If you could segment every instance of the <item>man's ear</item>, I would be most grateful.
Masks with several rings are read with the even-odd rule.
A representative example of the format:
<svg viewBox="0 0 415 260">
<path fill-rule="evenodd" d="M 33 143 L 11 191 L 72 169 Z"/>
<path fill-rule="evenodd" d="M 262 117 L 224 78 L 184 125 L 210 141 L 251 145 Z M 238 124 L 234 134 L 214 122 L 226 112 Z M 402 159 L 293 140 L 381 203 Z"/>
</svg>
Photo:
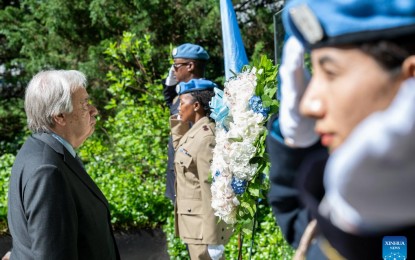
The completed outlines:
<svg viewBox="0 0 415 260">
<path fill-rule="evenodd" d="M 66 119 L 64 114 L 62 113 L 59 114 L 55 116 L 53 116 L 53 120 L 55 123 L 55 124 L 63 126 L 66 125 Z"/>
<path fill-rule="evenodd" d="M 405 79 L 413 77 L 415 77 L 415 55 L 412 55 L 405 59 L 402 66 L 402 72 Z"/>
<path fill-rule="evenodd" d="M 187 69 L 189 72 L 193 72 L 195 69 L 195 65 L 193 61 L 189 62 Z"/>
</svg>

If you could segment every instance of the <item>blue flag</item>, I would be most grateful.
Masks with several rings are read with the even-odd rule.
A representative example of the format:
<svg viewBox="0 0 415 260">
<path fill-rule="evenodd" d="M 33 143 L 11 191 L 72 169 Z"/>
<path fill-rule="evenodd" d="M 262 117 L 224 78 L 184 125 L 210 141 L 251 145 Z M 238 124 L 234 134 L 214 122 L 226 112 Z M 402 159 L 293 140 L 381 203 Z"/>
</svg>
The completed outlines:
<svg viewBox="0 0 415 260">
<path fill-rule="evenodd" d="M 223 49 L 224 54 L 225 72 L 225 76 L 227 80 L 235 74 L 231 72 L 238 73 L 241 71 L 243 66 L 248 64 L 248 61 L 243 42 L 241 36 L 237 21 L 236 14 L 233 7 L 231 0 L 220 0 L 221 19 L 222 25 Z"/>
</svg>

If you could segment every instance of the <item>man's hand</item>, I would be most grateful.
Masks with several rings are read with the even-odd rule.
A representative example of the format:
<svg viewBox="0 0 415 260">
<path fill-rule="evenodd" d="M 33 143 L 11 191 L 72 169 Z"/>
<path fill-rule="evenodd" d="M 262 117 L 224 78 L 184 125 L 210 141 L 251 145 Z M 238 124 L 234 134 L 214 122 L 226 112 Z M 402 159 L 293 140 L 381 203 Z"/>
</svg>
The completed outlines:
<svg viewBox="0 0 415 260">
<path fill-rule="evenodd" d="M 315 120 L 301 115 L 299 109 L 299 105 L 308 84 L 310 77 L 308 70 L 304 68 L 304 48 L 298 40 L 294 37 L 290 37 L 285 44 L 283 50 L 283 58 L 280 70 L 281 82 L 281 92 L 280 115 L 280 128 L 286 144 L 296 147 L 307 147 L 312 145 L 319 139 L 318 135 L 314 132 Z"/>
<path fill-rule="evenodd" d="M 177 84 L 178 82 L 176 78 L 174 73 L 174 69 L 173 64 L 170 69 L 167 77 L 165 83 L 168 86 L 173 86 Z"/>
</svg>

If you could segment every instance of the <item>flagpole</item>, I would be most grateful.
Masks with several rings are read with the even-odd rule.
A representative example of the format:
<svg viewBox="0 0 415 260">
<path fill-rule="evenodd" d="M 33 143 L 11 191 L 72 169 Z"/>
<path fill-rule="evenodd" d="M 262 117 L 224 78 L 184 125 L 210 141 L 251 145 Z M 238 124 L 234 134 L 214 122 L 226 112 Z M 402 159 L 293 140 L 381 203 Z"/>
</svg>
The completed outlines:
<svg viewBox="0 0 415 260">
<path fill-rule="evenodd" d="M 274 64 L 277 66 L 279 62 L 278 61 L 280 55 L 279 54 L 279 43 L 284 41 L 279 40 L 281 39 L 285 36 L 283 34 L 282 36 L 279 29 L 282 28 L 280 29 L 284 30 L 282 24 L 281 14 L 284 8 L 283 7 L 273 15 L 274 33 Z"/>
</svg>

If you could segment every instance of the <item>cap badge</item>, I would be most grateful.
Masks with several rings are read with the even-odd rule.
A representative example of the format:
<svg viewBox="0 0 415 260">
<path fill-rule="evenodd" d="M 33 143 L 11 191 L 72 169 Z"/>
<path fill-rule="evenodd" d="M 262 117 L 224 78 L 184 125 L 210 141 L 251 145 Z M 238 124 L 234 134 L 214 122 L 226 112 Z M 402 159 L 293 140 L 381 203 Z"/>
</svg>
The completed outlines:
<svg viewBox="0 0 415 260">
<path fill-rule="evenodd" d="M 177 54 L 178 51 L 177 48 L 174 48 L 172 51 L 172 56 L 178 55 Z"/>
<path fill-rule="evenodd" d="M 290 15 L 294 24 L 306 40 L 311 44 L 313 44 L 323 39 L 324 33 L 323 35 L 323 30 L 317 18 L 310 8 L 305 4 L 303 4 L 293 8 L 290 11 Z"/>
</svg>

